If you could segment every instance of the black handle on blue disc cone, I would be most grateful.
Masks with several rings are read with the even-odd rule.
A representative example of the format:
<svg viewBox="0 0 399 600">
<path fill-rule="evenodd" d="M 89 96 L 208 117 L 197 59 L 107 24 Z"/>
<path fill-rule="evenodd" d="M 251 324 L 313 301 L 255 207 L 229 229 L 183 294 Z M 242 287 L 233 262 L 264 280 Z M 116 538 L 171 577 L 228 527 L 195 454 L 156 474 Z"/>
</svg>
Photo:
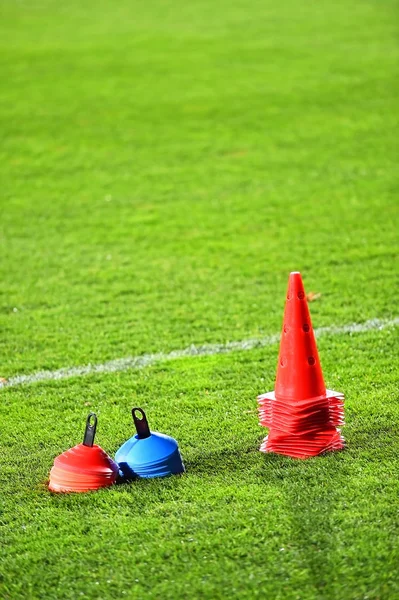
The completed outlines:
<svg viewBox="0 0 399 600">
<path fill-rule="evenodd" d="M 83 442 L 83 445 L 90 447 L 94 446 L 93 445 L 96 432 L 97 422 L 97 417 L 95 413 L 89 413 L 87 418 L 86 425 Z M 90 422 L 93 417 L 93 423 Z"/>
<path fill-rule="evenodd" d="M 148 423 L 145 413 L 141 408 L 136 407 L 132 409 L 132 414 L 137 433 L 139 439 L 144 439 L 150 437 L 151 434 Z M 137 412 L 141 415 L 139 419 L 135 413 Z"/>
</svg>

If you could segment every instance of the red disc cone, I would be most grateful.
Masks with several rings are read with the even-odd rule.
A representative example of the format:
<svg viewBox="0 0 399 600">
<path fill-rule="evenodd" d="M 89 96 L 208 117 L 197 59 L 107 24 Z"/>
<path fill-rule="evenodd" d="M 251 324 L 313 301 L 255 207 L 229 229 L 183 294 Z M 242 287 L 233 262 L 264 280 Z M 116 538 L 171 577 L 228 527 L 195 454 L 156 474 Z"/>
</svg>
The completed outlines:
<svg viewBox="0 0 399 600">
<path fill-rule="evenodd" d="M 88 417 L 83 443 L 72 448 L 55 458 L 53 467 L 50 472 L 50 476 L 49 489 L 54 492 L 82 492 L 101 488 L 112 485 L 115 481 L 117 477 L 119 469 L 118 465 L 111 459 L 101 447 L 93 443 L 97 424 L 97 418 L 94 413 L 90 413 Z M 94 423 L 91 425 L 91 418 L 94 418 Z"/>
<path fill-rule="evenodd" d="M 270 429 L 269 434 L 261 444 L 261 451 L 279 453 L 298 458 L 305 458 L 325 452 L 343 448 L 344 441 L 336 427 L 344 423 L 343 394 L 326 389 L 304 289 L 300 273 L 294 271 L 289 277 L 276 379 L 275 391 L 258 396 L 260 424 Z"/>
</svg>

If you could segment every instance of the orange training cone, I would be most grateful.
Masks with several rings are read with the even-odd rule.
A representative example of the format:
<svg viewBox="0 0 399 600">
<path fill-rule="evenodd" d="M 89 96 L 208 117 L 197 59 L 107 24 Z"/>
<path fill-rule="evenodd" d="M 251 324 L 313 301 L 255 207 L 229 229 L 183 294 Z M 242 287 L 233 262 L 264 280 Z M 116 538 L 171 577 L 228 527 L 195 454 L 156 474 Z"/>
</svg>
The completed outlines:
<svg viewBox="0 0 399 600">
<path fill-rule="evenodd" d="M 344 445 L 344 440 L 336 426 L 344 424 L 343 394 L 326 389 L 301 276 L 299 272 L 292 272 L 289 277 L 288 288 L 278 362 L 275 391 L 258 396 L 260 424 L 270 429 L 269 434 L 262 443 L 260 450 L 264 452 L 273 452 L 297 458 L 305 458 L 318 455 L 324 452 L 342 449 Z"/>
</svg>

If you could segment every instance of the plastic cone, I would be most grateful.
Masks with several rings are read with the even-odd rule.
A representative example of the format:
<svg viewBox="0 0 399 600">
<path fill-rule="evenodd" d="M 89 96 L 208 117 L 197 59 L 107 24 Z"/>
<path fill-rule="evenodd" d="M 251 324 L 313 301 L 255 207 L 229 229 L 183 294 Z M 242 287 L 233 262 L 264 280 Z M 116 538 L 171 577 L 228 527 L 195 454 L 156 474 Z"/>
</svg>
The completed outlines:
<svg viewBox="0 0 399 600">
<path fill-rule="evenodd" d="M 115 458 L 119 466 L 122 477 L 128 480 L 138 477 L 147 478 L 162 477 L 170 475 L 183 473 L 185 469 L 180 453 L 177 441 L 173 438 L 164 434 L 150 431 L 146 416 L 144 412 L 141 408 L 132 408 L 132 414 L 133 420 L 136 428 L 137 434 L 125 442 L 116 453 Z"/>
<path fill-rule="evenodd" d="M 258 397 L 260 424 L 270 429 L 269 434 L 264 440 L 261 446 L 262 452 L 273 452 L 299 458 L 304 458 L 343 448 L 344 440 L 336 426 L 344 424 L 343 394 L 326 389 L 302 279 L 299 272 L 292 272 L 289 277 L 278 363 L 275 390 Z"/>
<path fill-rule="evenodd" d="M 49 489 L 54 492 L 83 492 L 109 486 L 115 482 L 118 474 L 118 466 L 106 453 L 100 446 L 94 444 L 97 422 L 97 416 L 93 413 L 89 413 L 87 420 L 83 443 L 72 448 L 55 458 L 53 467 L 50 472 L 50 476 Z"/>
<path fill-rule="evenodd" d="M 301 276 L 299 272 L 290 273 L 287 295 L 278 363 L 275 391 L 277 397 L 295 401 L 324 396 L 326 389 L 321 368 L 314 334 L 307 302 Z"/>
</svg>

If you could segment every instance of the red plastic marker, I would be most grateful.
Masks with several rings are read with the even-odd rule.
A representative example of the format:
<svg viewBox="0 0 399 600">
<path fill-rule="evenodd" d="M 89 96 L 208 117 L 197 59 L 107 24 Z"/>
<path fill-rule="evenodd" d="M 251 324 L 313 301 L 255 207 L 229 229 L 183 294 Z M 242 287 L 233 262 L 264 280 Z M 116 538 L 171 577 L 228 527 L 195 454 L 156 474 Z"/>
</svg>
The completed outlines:
<svg viewBox="0 0 399 600">
<path fill-rule="evenodd" d="M 83 443 L 76 446 L 55 458 L 50 474 L 49 490 L 56 492 L 83 492 L 109 486 L 114 483 L 118 475 L 119 467 L 99 446 L 94 444 L 97 422 L 97 416 L 93 413 L 89 413 L 87 420 Z"/>
<path fill-rule="evenodd" d="M 306 458 L 330 451 L 342 449 L 345 442 L 337 426 L 344 424 L 344 394 L 326 389 L 317 349 L 316 342 L 301 276 L 299 272 L 294 272 L 289 275 L 289 280 L 276 378 L 275 391 L 258 396 L 260 424 L 270 429 L 269 434 L 264 440 L 260 448 L 261 452 L 272 452 L 298 458 Z"/>
</svg>

